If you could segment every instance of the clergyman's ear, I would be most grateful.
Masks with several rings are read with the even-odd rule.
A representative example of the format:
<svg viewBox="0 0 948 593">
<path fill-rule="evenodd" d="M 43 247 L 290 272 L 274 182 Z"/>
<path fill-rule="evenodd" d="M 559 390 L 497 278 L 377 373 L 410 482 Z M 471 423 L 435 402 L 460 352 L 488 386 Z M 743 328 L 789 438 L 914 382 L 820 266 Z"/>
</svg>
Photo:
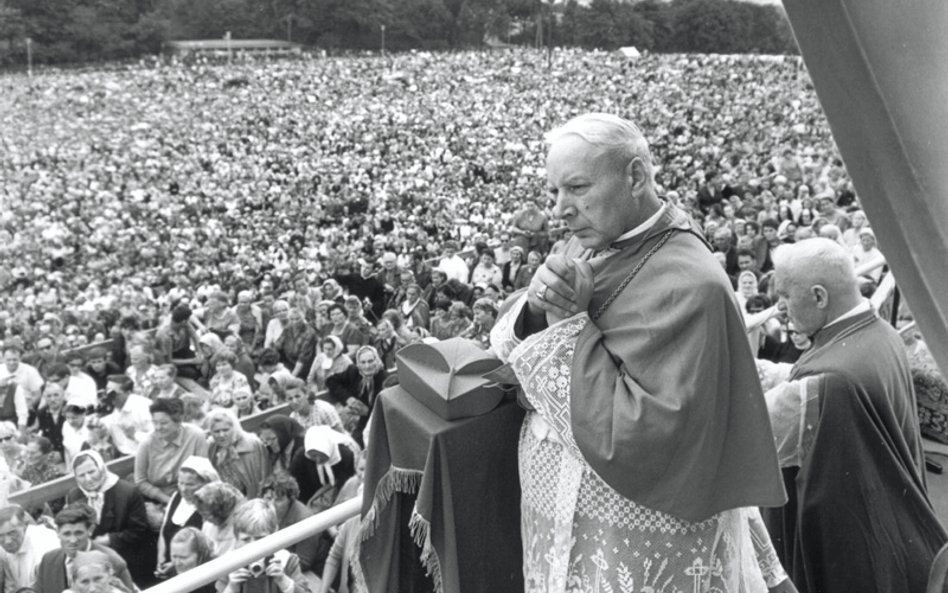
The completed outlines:
<svg viewBox="0 0 948 593">
<path fill-rule="evenodd" d="M 821 285 L 813 285 L 810 290 L 814 298 L 814 302 L 818 308 L 823 309 L 827 308 L 829 305 L 828 291 Z"/>
</svg>

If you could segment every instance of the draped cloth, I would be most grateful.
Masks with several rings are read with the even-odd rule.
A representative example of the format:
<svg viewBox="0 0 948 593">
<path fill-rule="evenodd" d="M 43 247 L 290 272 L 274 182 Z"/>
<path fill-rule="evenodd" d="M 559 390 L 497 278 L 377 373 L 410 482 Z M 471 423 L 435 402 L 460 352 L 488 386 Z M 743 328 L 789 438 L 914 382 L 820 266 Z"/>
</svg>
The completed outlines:
<svg viewBox="0 0 948 593">
<path fill-rule="evenodd" d="M 731 509 L 693 523 L 636 503 L 615 491 L 587 464 L 571 430 L 570 367 L 578 337 L 591 320 L 585 312 L 533 335 L 512 349 L 508 358 L 534 411 L 529 413 L 521 432 L 519 451 L 522 495 L 521 518 L 526 592 L 609 591 L 628 593 L 644 591 L 719 592 L 761 592 L 767 589 L 758 564 L 747 511 Z M 773 581 L 784 578 L 778 563 L 771 563 Z"/>
</svg>

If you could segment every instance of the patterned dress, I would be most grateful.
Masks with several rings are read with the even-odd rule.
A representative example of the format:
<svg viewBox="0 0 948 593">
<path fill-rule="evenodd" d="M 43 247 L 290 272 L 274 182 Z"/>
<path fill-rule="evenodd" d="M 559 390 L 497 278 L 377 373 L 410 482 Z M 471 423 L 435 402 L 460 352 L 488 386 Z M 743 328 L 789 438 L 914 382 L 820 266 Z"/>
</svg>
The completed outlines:
<svg viewBox="0 0 948 593">
<path fill-rule="evenodd" d="M 584 313 L 558 323 L 518 343 L 510 327 L 498 327 L 494 333 L 494 349 L 511 364 L 534 411 L 528 413 L 521 434 L 519 451 L 525 588 L 526 593 L 715 593 L 764 592 L 769 584 L 776 584 L 785 578 L 756 510 L 736 509 L 720 513 L 701 522 L 691 523 L 637 504 L 612 489 L 586 463 L 572 435 L 570 419 L 570 369 L 576 337 L 591 319 Z M 499 324 L 514 322 L 517 314 L 503 316 Z"/>
</svg>

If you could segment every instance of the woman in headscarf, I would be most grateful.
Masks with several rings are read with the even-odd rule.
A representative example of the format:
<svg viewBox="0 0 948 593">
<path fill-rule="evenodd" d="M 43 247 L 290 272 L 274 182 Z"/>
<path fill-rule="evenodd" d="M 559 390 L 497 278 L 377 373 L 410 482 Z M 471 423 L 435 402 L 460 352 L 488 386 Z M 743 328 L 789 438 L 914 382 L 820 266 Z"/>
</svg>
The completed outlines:
<svg viewBox="0 0 948 593">
<path fill-rule="evenodd" d="M 226 482 L 216 481 L 207 484 L 198 489 L 194 494 L 195 504 L 203 519 L 201 530 L 211 542 L 214 555 L 220 556 L 232 550 L 235 544 L 235 536 L 231 520 L 234 511 L 238 505 L 246 500 L 239 490 Z"/>
<path fill-rule="evenodd" d="M 296 479 L 300 489 L 299 499 L 315 510 L 323 510 L 333 504 L 341 487 L 355 473 L 354 456 L 360 449 L 352 438 L 329 427 L 320 425 L 308 428 L 304 440 L 304 448 L 295 454 L 290 469 L 290 474 Z"/>
<path fill-rule="evenodd" d="M 294 456 L 304 445 L 304 430 L 301 424 L 295 420 L 285 415 L 274 415 L 265 420 L 261 425 L 259 434 L 261 440 L 267 447 L 272 468 L 274 472 L 279 470 L 288 471 Z"/>
<path fill-rule="evenodd" d="M 223 481 L 232 485 L 249 498 L 254 498 L 258 496 L 261 484 L 270 473 L 271 469 L 268 450 L 256 435 L 245 432 L 233 412 L 227 409 L 217 408 L 210 411 L 205 420 L 205 427 L 212 437 L 212 442 L 208 451 L 208 457 Z"/>
<path fill-rule="evenodd" d="M 171 553 L 171 546 L 174 536 L 181 530 L 188 527 L 202 528 L 203 519 L 197 508 L 195 494 L 200 488 L 209 483 L 219 481 L 220 477 L 207 458 L 193 455 L 184 460 L 177 472 L 177 487 L 168 504 L 159 532 L 158 555 L 158 568 L 166 574 L 173 559 Z"/>
<path fill-rule="evenodd" d="M 198 347 L 203 361 L 201 365 L 201 369 L 202 380 L 204 385 L 209 385 L 215 370 L 213 363 L 214 356 L 224 348 L 223 342 L 219 336 L 212 332 L 208 332 L 201 336 L 198 342 Z"/>
<path fill-rule="evenodd" d="M 134 580 L 144 579 L 153 574 L 155 555 L 147 552 L 156 541 L 151 537 L 143 495 L 136 486 L 121 479 L 109 470 L 100 454 L 94 450 L 86 450 L 77 454 L 73 461 L 72 468 L 77 486 L 66 494 L 66 503 L 85 502 L 97 513 L 97 524 L 93 533 L 94 541 L 112 547 L 128 564 L 129 570 Z"/>
<path fill-rule="evenodd" d="M 338 376 L 339 381 L 328 381 L 329 397 L 334 403 L 346 406 L 340 414 L 343 418 L 343 424 L 360 446 L 364 444 L 363 433 L 378 395 L 382 390 L 386 375 L 384 364 L 377 350 L 372 346 L 367 345 L 359 348 L 356 354 L 356 364 L 350 367 L 342 374 Z"/>
<path fill-rule="evenodd" d="M 737 288 L 735 293 L 742 312 L 746 310 L 746 303 L 749 298 L 759 293 L 758 288 L 758 281 L 756 276 L 751 270 L 745 270 L 738 275 Z"/>
<path fill-rule="evenodd" d="M 321 348 L 317 354 L 307 379 L 308 383 L 315 385 L 318 390 L 326 389 L 326 381 L 328 377 L 344 372 L 354 363 L 346 352 L 342 339 L 335 335 L 328 335 L 320 341 Z"/>
</svg>

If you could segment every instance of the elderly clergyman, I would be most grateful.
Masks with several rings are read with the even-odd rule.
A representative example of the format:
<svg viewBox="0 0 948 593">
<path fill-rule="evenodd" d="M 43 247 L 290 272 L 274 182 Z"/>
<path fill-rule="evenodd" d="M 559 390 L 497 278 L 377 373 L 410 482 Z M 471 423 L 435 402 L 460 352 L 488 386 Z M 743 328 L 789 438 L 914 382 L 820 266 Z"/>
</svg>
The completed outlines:
<svg viewBox="0 0 948 593">
<path fill-rule="evenodd" d="M 530 408 L 520 442 L 521 501 L 525 583 L 527 592 L 600 591 L 767 591 L 767 585 L 793 590 L 769 546 L 766 532 L 745 507 L 778 506 L 785 500 L 765 404 L 738 305 L 727 277 L 701 234 L 682 211 L 656 194 L 648 143 L 634 123 L 608 114 L 589 114 L 574 118 L 548 135 L 547 178 L 556 213 L 574 234 L 561 254 L 549 257 L 525 290 L 508 298 L 492 333 L 492 349 L 512 365 Z"/>
<path fill-rule="evenodd" d="M 926 495 L 923 458 L 912 379 L 901 337 L 880 318 L 860 294 L 851 256 L 839 243 L 825 238 L 814 238 L 780 247 L 774 252 L 776 293 L 796 330 L 809 336 L 812 343 L 793 367 L 788 381 L 797 388 L 783 391 L 783 399 L 797 397 L 796 403 L 782 401 L 782 410 L 794 410 L 798 418 L 774 418 L 775 433 L 782 447 L 781 458 L 795 460 L 785 471 L 788 489 L 795 489 L 795 501 L 767 514 L 770 527 L 787 570 L 800 591 L 829 593 L 868 592 L 924 593 L 933 557 L 947 539 Z"/>
</svg>

